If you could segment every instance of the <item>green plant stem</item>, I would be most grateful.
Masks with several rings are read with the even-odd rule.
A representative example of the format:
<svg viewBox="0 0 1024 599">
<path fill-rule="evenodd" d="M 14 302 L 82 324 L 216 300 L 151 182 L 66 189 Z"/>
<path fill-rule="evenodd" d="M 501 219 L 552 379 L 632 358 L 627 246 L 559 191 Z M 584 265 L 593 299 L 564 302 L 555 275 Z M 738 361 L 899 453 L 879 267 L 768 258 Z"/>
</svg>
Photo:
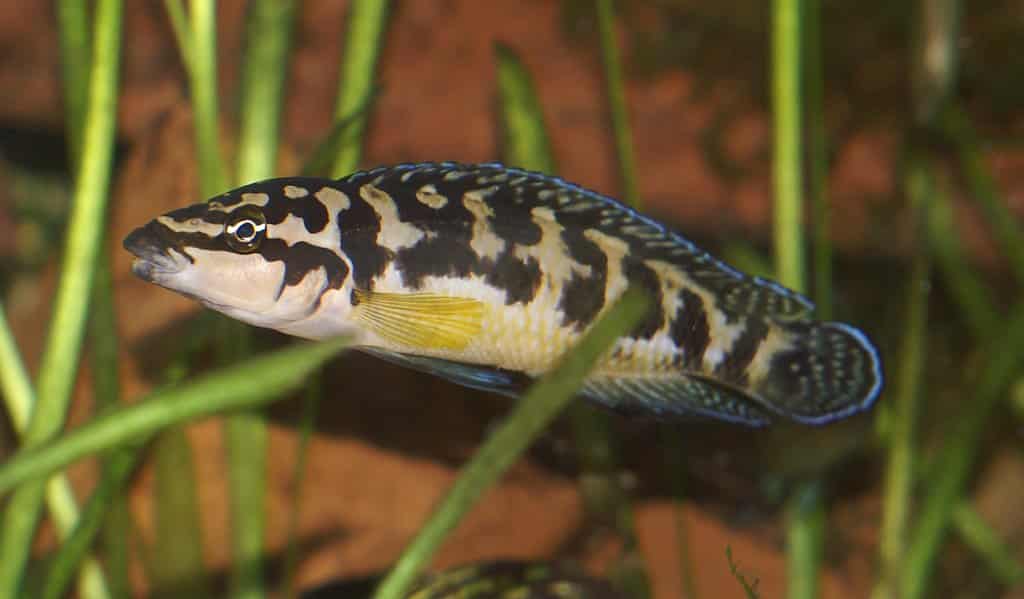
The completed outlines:
<svg viewBox="0 0 1024 599">
<path fill-rule="evenodd" d="M 113 150 L 116 116 L 122 6 L 119 0 L 100 0 L 96 3 L 94 41 L 85 126 L 83 132 L 81 166 L 77 174 L 60 280 L 54 302 L 54 310 L 41 363 L 38 387 L 38 397 L 26 430 L 24 441 L 26 447 L 36 446 L 57 434 L 63 426 L 71 393 L 87 316 L 88 302 L 82 299 L 89 297 L 95 263 L 101 240 Z M 21 582 L 45 491 L 47 481 L 39 480 L 25 485 L 11 499 L 5 510 L 0 528 L 0 597 L 14 597 Z"/>
<path fill-rule="evenodd" d="M 638 190 L 630 124 L 624 86 L 621 61 L 614 28 L 614 13 L 612 0 L 596 0 L 597 18 L 608 99 L 614 134 L 624 198 L 626 203 L 636 208 L 641 208 L 641 201 Z"/>
<path fill-rule="evenodd" d="M 551 174 L 557 173 L 557 166 L 543 117 L 543 111 L 530 74 L 511 48 L 499 43 L 494 48 L 501 108 L 504 158 L 510 164 L 523 168 Z"/>
<path fill-rule="evenodd" d="M 182 50 L 182 54 L 191 58 L 185 62 L 190 65 L 189 70 L 196 145 L 200 178 L 201 193 L 207 198 L 226 191 L 229 185 L 227 170 L 221 153 L 219 132 L 217 71 L 216 0 L 191 0 L 189 12 L 191 40 L 190 51 Z"/>
<path fill-rule="evenodd" d="M 686 516 L 684 510 L 686 466 L 685 449 L 684 443 L 671 425 L 666 424 L 661 426 L 660 434 L 665 450 L 663 454 L 665 458 L 666 475 L 669 481 L 673 497 L 676 539 L 679 553 L 679 574 L 683 596 L 687 599 L 697 599 L 698 595 Z"/>
<path fill-rule="evenodd" d="M 928 584 L 934 577 L 932 573 L 934 562 L 947 532 L 953 513 L 962 496 L 988 420 L 1005 391 L 1024 363 L 1024 301 L 1015 308 L 1003 329 L 1003 333 L 989 342 L 986 352 L 988 359 L 975 387 L 976 392 L 973 400 L 953 422 L 954 428 L 946 437 L 947 441 L 937 457 L 931 471 L 936 473 L 929 482 L 929 491 L 920 510 L 904 563 L 904 587 L 900 599 L 917 599 L 926 595 Z"/>
<path fill-rule="evenodd" d="M 96 271 L 92 299 L 90 337 L 94 407 L 96 412 L 114 409 L 120 402 L 120 380 L 117 329 L 110 255 L 108 251 L 101 251 L 97 258 Z M 127 448 L 103 457 L 103 478 L 93 497 L 108 493 L 102 512 L 106 514 L 103 530 L 103 545 L 111 595 L 115 597 L 128 597 L 131 591 L 129 578 L 130 534 L 130 508 L 126 494 L 117 492 L 123 487 L 124 478 L 132 471 L 132 465 L 139 459 L 138 448 Z M 77 530 L 89 530 L 90 524 L 79 524 L 75 535 L 83 534 Z M 86 558 L 87 567 L 92 558 Z"/>
<path fill-rule="evenodd" d="M 237 182 L 241 184 L 273 177 L 277 156 L 284 87 L 295 12 L 295 2 L 291 0 L 260 0 L 250 3 L 245 33 L 246 47 L 242 79 L 240 127 Z M 226 421 L 226 442 L 228 450 L 233 548 L 231 596 L 236 598 L 259 599 L 266 595 L 263 573 L 263 561 L 266 511 L 265 500 L 268 436 L 265 415 L 254 410 L 230 416 Z M 226 336 L 236 357 L 241 358 L 247 353 L 249 332 L 238 323 L 229 323 L 237 330 Z"/>
<path fill-rule="evenodd" d="M 208 416 L 256 406 L 273 400 L 301 383 L 324 362 L 347 345 L 347 339 L 335 339 L 314 344 L 302 344 L 250 359 L 244 363 L 212 373 L 180 387 L 159 390 L 131 405 L 100 416 L 41 447 L 20 451 L 0 467 L 0 494 L 33 477 L 44 476 L 80 458 L 145 437 L 167 427 Z"/>
<path fill-rule="evenodd" d="M 88 5 L 82 0 L 58 0 L 57 5 L 57 13 L 60 35 L 61 53 L 62 85 L 68 154 L 73 173 L 77 173 L 87 106 L 90 63 L 90 38 L 88 24 Z"/>
<path fill-rule="evenodd" d="M 952 201 L 948 194 L 940 193 L 931 204 L 928 213 L 928 232 L 931 252 L 933 253 L 938 271 L 946 282 L 946 286 L 959 311 L 963 316 L 970 331 L 977 341 L 989 338 L 1000 327 L 1001 316 L 996 309 L 990 293 L 966 258 L 954 220 Z"/>
<path fill-rule="evenodd" d="M 362 0 L 350 4 L 347 30 L 342 59 L 342 66 L 336 105 L 335 116 L 337 120 L 355 117 L 338 148 L 338 153 L 333 162 L 332 176 L 341 177 L 354 172 L 359 164 L 368 116 L 360 107 L 372 91 L 374 74 L 384 37 L 384 29 L 387 21 L 389 4 L 387 0 Z"/>
<path fill-rule="evenodd" d="M 883 406 L 886 427 L 884 435 L 888 449 L 885 476 L 884 507 L 879 547 L 881 575 L 873 595 L 874 599 L 895 598 L 899 596 L 900 583 L 909 527 L 912 514 L 911 503 L 916 463 L 916 424 L 927 344 L 927 325 L 930 282 L 930 254 L 922 248 L 914 254 L 907 290 L 907 312 L 902 338 L 901 359 L 896 381 L 895 400 Z M 911 159 L 907 174 L 907 193 L 919 223 L 918 229 L 923 235 L 926 225 L 928 207 L 936 192 L 928 164 L 919 159 Z"/>
<path fill-rule="evenodd" d="M 1011 587 L 1020 584 L 1024 584 L 1024 565 L 1015 558 L 1013 550 L 1002 542 L 997 533 L 967 502 L 961 502 L 953 512 L 953 522 L 962 539 L 978 554 L 982 556 L 992 572 L 1002 584 Z"/>
<path fill-rule="evenodd" d="M 776 274 L 781 283 L 799 292 L 805 289 L 803 236 L 801 225 L 802 211 L 801 76 L 802 4 L 800 0 L 773 0 L 773 49 L 774 175 L 774 234 Z M 788 596 L 792 599 L 810 599 L 817 596 L 818 582 L 825 521 L 822 480 L 801 482 L 794 491 L 787 510 Z"/>
<path fill-rule="evenodd" d="M 226 442 L 229 462 L 228 477 L 231 507 L 230 512 L 233 547 L 233 558 L 231 584 L 231 597 L 257 599 L 265 595 L 263 576 L 263 562 L 266 506 L 265 501 L 267 470 L 266 454 L 269 442 L 265 416 L 261 411 L 253 410 L 230 415 L 225 422 Z"/>
<path fill-rule="evenodd" d="M 829 321 L 832 317 L 832 257 L 830 208 L 828 192 L 828 159 L 827 136 L 824 108 L 824 68 L 822 62 L 822 31 L 821 0 L 803 0 L 804 14 L 803 24 L 805 48 L 803 53 L 804 61 L 803 78 L 804 100 L 808 147 L 807 149 L 809 194 L 813 202 L 814 226 L 813 271 L 813 295 L 816 306 L 816 318 Z"/>
<path fill-rule="evenodd" d="M 801 0 L 773 0 L 773 101 L 774 123 L 774 222 L 775 272 L 780 282 L 797 291 L 805 290 L 803 236 L 801 223 L 802 215 L 802 167 L 800 75 L 801 63 Z"/>
<path fill-rule="evenodd" d="M 304 497 L 304 488 L 309 445 L 315 428 L 316 417 L 323 394 L 319 375 L 315 375 L 306 383 L 299 432 L 299 444 L 290 487 L 292 491 L 292 506 L 289 514 L 286 537 L 287 541 L 282 578 L 284 582 L 282 596 L 286 599 L 296 598 L 295 574 L 299 555 L 299 518 Z"/>
<path fill-rule="evenodd" d="M 632 510 L 627 492 L 620 481 L 614 440 L 607 414 L 585 403 L 575 403 L 568 408 L 574 442 L 582 464 L 581 491 L 588 517 L 611 526 L 623 540 L 624 552 L 616 567 L 613 579 L 636 599 L 650 596 L 650 584 L 637 553 L 637 544 Z M 495 48 L 498 82 L 501 99 L 504 140 L 504 155 L 507 162 L 523 168 L 556 175 L 555 160 L 547 133 L 539 100 L 529 73 L 511 49 L 499 44 Z"/>
<path fill-rule="evenodd" d="M 616 339 L 637 323 L 647 310 L 649 303 L 640 291 L 634 289 L 628 291 L 594 326 L 552 372 L 542 378 L 513 408 L 501 426 L 489 437 L 462 471 L 446 495 L 374 593 L 373 599 L 396 599 L 404 597 L 410 586 L 444 539 L 481 496 L 514 462 L 536 437 L 559 413 L 569 402 L 591 368 Z"/>
<path fill-rule="evenodd" d="M 994 234 L 995 239 L 1003 251 L 1019 284 L 1024 284 L 1024 238 L 1019 225 L 1019 220 L 1011 211 L 1006 199 L 1002 197 L 994 180 L 984 162 L 975 133 L 968 118 L 959 107 L 954 106 L 945 111 L 942 123 L 947 133 L 956 143 L 961 165 L 966 176 L 971 191 Z"/>
<path fill-rule="evenodd" d="M 158 559 L 154 560 L 151 581 L 158 595 L 175 596 L 204 599 L 213 597 L 210 581 L 204 565 L 201 516 L 198 502 L 194 455 L 184 427 L 173 427 L 160 433 L 153 444 L 154 480 L 153 490 L 154 544 L 158 549 Z"/>
<path fill-rule="evenodd" d="M 240 122 L 237 183 L 242 184 L 274 176 L 277 155 L 284 87 L 296 8 L 295 0 L 260 0 L 250 3 L 245 33 L 246 45 L 241 95 L 243 99 Z"/>
<path fill-rule="evenodd" d="M 137 463 L 141 453 L 134 449 L 117 450 L 106 460 L 103 475 L 96 489 L 85 506 L 82 516 L 72 534 L 61 547 L 54 559 L 46 577 L 42 595 L 43 599 L 58 599 L 65 595 L 66 588 L 76 570 L 86 557 L 88 550 L 100 529 L 106 514 L 115 504 L 115 498 L 120 495 L 125 483 Z"/>
<path fill-rule="evenodd" d="M 0 304 L 0 391 L 15 431 L 20 436 L 24 436 L 28 423 L 30 412 L 35 403 L 35 397 L 29 378 Z M 71 533 L 79 518 L 79 511 L 69 482 L 63 474 L 57 474 L 47 484 L 45 499 L 54 521 L 59 539 L 64 540 Z M 83 565 L 79 588 L 81 595 L 87 599 L 105 599 L 110 595 L 99 563 L 90 557 Z"/>
<path fill-rule="evenodd" d="M 191 73 L 193 66 L 193 57 L 194 53 L 193 44 L 193 35 L 186 14 L 182 0 L 164 0 L 164 4 L 181 56 L 187 72 Z"/>
<path fill-rule="evenodd" d="M 302 176 L 319 177 L 330 177 L 335 159 L 344 144 L 360 144 L 362 139 L 358 140 L 350 136 L 350 128 L 366 116 L 379 90 L 374 87 L 363 100 L 359 108 L 353 113 L 342 118 L 336 119 L 330 131 L 310 154 L 300 171 Z"/>
<path fill-rule="evenodd" d="M 11 421 L 16 432 L 23 435 L 27 427 L 31 412 L 35 403 L 35 397 L 28 374 L 13 335 L 3 311 L 2 303 L 0 303 L 0 395 L 3 399 Z"/>
<path fill-rule="evenodd" d="M 792 597 L 803 597 L 810 598 L 818 596 L 818 577 L 823 551 L 825 518 L 823 481 L 817 479 L 800 483 L 793 491 L 787 502 L 787 596 Z"/>
</svg>

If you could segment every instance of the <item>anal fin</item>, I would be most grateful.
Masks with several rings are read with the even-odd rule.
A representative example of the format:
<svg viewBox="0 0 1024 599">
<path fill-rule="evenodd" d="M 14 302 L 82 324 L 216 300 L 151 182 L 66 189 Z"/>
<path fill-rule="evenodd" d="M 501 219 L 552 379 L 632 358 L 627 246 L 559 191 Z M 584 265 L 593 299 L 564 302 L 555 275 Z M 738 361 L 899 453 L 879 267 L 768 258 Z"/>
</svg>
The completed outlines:
<svg viewBox="0 0 1024 599">
<path fill-rule="evenodd" d="M 455 297 L 432 293 L 391 293 L 357 290 L 353 292 L 354 302 L 353 315 L 366 327 L 381 337 L 393 343 L 413 349 L 462 349 L 481 331 L 484 305 L 481 301 L 471 298 Z"/>
<path fill-rule="evenodd" d="M 532 382 L 531 378 L 525 374 L 496 368 L 430 357 L 418 356 L 363 346 L 362 351 L 401 366 L 434 375 L 460 385 L 476 389 L 493 392 L 512 397 L 518 397 Z"/>
<path fill-rule="evenodd" d="M 701 379 L 679 374 L 660 378 L 608 375 L 593 375 L 586 382 L 581 390 L 581 394 L 591 400 L 618 411 L 648 415 L 656 419 L 701 418 L 710 418 L 753 427 L 762 427 L 772 423 L 769 413 L 739 391 Z"/>
</svg>

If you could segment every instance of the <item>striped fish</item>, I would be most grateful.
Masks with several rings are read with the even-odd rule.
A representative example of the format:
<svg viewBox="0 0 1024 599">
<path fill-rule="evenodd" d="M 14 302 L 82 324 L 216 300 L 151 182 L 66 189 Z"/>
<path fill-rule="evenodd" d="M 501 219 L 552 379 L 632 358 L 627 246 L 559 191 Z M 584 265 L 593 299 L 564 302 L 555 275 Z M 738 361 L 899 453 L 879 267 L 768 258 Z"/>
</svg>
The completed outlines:
<svg viewBox="0 0 1024 599">
<path fill-rule="evenodd" d="M 466 165 L 446 162 L 395 165 L 356 173 L 342 179 L 280 178 L 247 185 L 207 201 L 166 213 L 128 235 L 123 246 L 136 256 L 132 269 L 137 276 L 189 297 L 241 321 L 313 340 L 348 333 L 365 352 L 466 385 L 514 396 L 555 362 L 632 283 L 644 287 L 654 299 L 652 311 L 629 335 L 620 337 L 580 390 L 583 396 L 617 410 L 665 418 L 699 416 L 761 427 L 778 417 L 806 424 L 823 424 L 871 407 L 880 390 L 883 378 L 877 352 L 863 333 L 843 323 L 814 321 L 812 302 L 779 284 L 734 270 L 659 223 L 609 198 L 557 178 L 495 164 Z"/>
</svg>

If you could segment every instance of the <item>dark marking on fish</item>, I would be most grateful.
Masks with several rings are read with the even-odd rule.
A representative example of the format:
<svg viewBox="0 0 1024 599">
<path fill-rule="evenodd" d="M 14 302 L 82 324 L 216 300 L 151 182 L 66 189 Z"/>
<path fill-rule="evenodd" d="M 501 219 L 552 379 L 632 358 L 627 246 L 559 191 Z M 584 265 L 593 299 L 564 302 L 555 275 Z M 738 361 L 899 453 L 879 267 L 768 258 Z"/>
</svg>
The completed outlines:
<svg viewBox="0 0 1024 599">
<path fill-rule="evenodd" d="M 422 285 L 423 279 L 428 276 L 440 276 L 465 277 L 472 273 L 478 273 L 479 258 L 469 245 L 472 235 L 470 224 L 466 222 L 450 223 L 435 235 L 425 236 L 414 245 L 396 252 L 396 266 L 401 273 L 404 284 L 418 290 Z"/>
<path fill-rule="evenodd" d="M 540 265 L 535 258 L 531 256 L 524 260 L 514 255 L 510 248 L 506 248 L 494 262 L 488 259 L 482 260 L 481 269 L 486 272 L 485 282 L 495 287 L 506 291 L 506 305 L 517 303 L 527 304 L 535 297 L 542 280 L 542 273 Z"/>
<path fill-rule="evenodd" d="M 295 214 L 301 218 L 307 231 L 312 234 L 320 233 L 327 225 L 329 218 L 327 209 L 323 202 L 319 201 L 315 196 L 310 195 L 291 200 L 299 205 Z"/>
<path fill-rule="evenodd" d="M 703 361 L 703 356 L 710 342 L 710 332 L 709 315 L 700 296 L 685 288 L 681 288 L 678 292 L 681 303 L 676 313 L 669 332 L 672 339 L 682 351 L 682 359 L 681 366 L 689 370 L 699 370 Z"/>
<path fill-rule="evenodd" d="M 725 353 L 721 362 L 716 366 L 714 374 L 728 383 L 741 386 L 745 386 L 749 383 L 746 371 L 762 342 L 770 330 L 768 323 L 758 318 L 748 318 L 743 330 L 735 340 L 729 351 Z"/>
<path fill-rule="evenodd" d="M 352 264 L 354 282 L 360 289 L 372 291 L 374 278 L 382 274 L 394 256 L 393 252 L 378 245 L 376 239 L 380 229 L 380 217 L 372 207 L 351 190 L 341 190 L 351 198 L 351 204 L 349 208 L 340 211 L 335 215 L 340 237 L 340 248 L 348 257 Z"/>
<path fill-rule="evenodd" d="M 665 315 L 663 308 L 662 292 L 660 280 L 655 272 L 645 264 L 627 256 L 623 260 L 623 272 L 627 279 L 634 285 L 639 285 L 650 294 L 651 306 L 645 318 L 631 331 L 630 336 L 639 339 L 651 339 L 664 324 Z"/>
<path fill-rule="evenodd" d="M 165 215 L 179 223 L 185 223 L 190 220 L 198 218 L 208 223 L 221 224 L 225 223 L 226 215 L 223 211 L 210 211 L 206 203 L 198 203 L 179 209 L 170 212 Z"/>
<path fill-rule="evenodd" d="M 574 229 L 567 229 L 562 232 L 563 241 L 566 245 L 570 257 L 577 262 L 590 267 L 591 271 L 589 276 L 574 272 L 563 288 L 558 307 L 563 313 L 563 325 L 567 326 L 571 325 L 579 329 L 591 324 L 604 305 L 608 265 L 606 255 L 595 243 L 583 236 L 581 231 Z"/>
<path fill-rule="evenodd" d="M 541 226 L 534 222 L 529 211 L 511 201 L 508 189 L 503 188 L 489 198 L 489 204 L 495 215 L 488 220 L 494 233 L 506 242 L 523 246 L 532 246 L 541 242 L 542 234 Z"/>
<path fill-rule="evenodd" d="M 349 273 L 348 267 L 345 263 L 336 253 L 324 248 L 301 241 L 290 245 L 280 239 L 270 238 L 264 240 L 257 251 L 266 260 L 283 262 L 285 267 L 284 285 L 289 286 L 299 285 L 306 275 L 322 267 L 325 271 L 327 282 L 326 288 L 341 289 Z"/>
</svg>

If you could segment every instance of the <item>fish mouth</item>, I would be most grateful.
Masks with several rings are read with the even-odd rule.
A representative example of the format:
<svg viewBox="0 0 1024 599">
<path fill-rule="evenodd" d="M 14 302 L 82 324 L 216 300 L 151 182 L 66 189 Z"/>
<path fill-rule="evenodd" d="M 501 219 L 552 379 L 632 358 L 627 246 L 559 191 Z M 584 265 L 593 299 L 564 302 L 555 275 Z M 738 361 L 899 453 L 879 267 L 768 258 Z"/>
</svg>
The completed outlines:
<svg viewBox="0 0 1024 599">
<path fill-rule="evenodd" d="M 161 278 L 181 272 L 189 261 L 187 256 L 176 250 L 168 236 L 168 231 L 155 220 L 133 231 L 123 240 L 123 247 L 136 257 L 132 265 L 133 274 L 149 282 L 155 282 Z"/>
</svg>

